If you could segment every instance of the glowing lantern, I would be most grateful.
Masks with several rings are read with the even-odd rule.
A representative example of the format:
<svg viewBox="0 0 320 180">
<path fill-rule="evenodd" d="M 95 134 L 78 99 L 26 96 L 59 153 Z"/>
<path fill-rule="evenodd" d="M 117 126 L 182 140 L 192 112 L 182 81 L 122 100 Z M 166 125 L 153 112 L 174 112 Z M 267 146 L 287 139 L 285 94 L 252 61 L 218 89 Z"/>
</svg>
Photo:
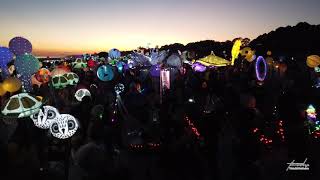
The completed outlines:
<svg viewBox="0 0 320 180">
<path fill-rule="evenodd" d="M 231 64 L 233 67 L 235 59 L 237 59 L 240 52 L 240 48 L 242 43 L 240 39 L 236 40 L 234 44 L 231 52 L 232 58 Z"/>
<path fill-rule="evenodd" d="M 79 101 L 81 102 L 84 97 L 87 96 L 91 97 L 91 94 L 89 90 L 87 89 L 83 89 L 85 88 L 81 89 L 78 89 L 75 94 L 75 98 Z"/>
<path fill-rule="evenodd" d="M 88 60 L 87 64 L 89 68 L 92 68 L 96 66 L 96 61 L 92 60 L 94 59 L 89 59 L 91 60 Z"/>
<path fill-rule="evenodd" d="M 42 105 L 42 102 L 37 99 L 37 98 L 32 96 L 27 93 L 21 93 L 10 97 L 9 101 L 7 102 L 2 110 L 2 114 L 8 117 L 19 118 L 28 117 L 32 115 L 33 114 L 37 113 Z"/>
<path fill-rule="evenodd" d="M 51 80 L 52 86 L 56 89 L 61 89 L 65 88 L 68 84 L 69 86 L 69 82 L 68 80 L 65 76 L 61 75 L 55 75 L 57 76 L 53 76 Z"/>
<path fill-rule="evenodd" d="M 10 78 L 5 79 L 2 84 L 4 90 L 8 92 L 16 92 L 21 89 L 22 83 L 21 85 L 21 81 L 17 78 L 13 77 L 8 77 Z"/>
<path fill-rule="evenodd" d="M 206 66 L 205 66 L 202 64 L 197 62 L 192 65 L 192 69 L 197 72 L 202 72 L 206 71 Z"/>
<path fill-rule="evenodd" d="M 309 120 L 315 120 L 316 118 L 316 114 L 317 116 L 316 110 L 313 105 L 309 105 L 306 111 L 307 115 Z"/>
<path fill-rule="evenodd" d="M 32 51 L 32 44 L 26 39 L 22 37 L 14 37 L 16 38 L 11 39 L 9 43 L 9 47 L 11 52 L 12 52 L 17 56 L 18 56 L 31 53 Z"/>
<path fill-rule="evenodd" d="M 66 114 L 61 114 L 56 118 L 54 119 L 49 128 L 50 129 L 50 133 L 55 137 L 61 139 L 66 139 L 72 137 L 76 132 L 79 126 L 77 120 L 72 115 Z"/>
<path fill-rule="evenodd" d="M 38 71 L 40 67 L 39 62 L 39 60 L 32 55 L 30 54 L 25 54 L 23 55 L 17 56 L 17 57 L 14 63 L 15 67 L 19 74 L 25 75 L 26 76 L 30 76 Z"/>
<path fill-rule="evenodd" d="M 257 59 L 255 67 L 256 72 L 256 76 L 259 81 L 264 81 L 264 80 L 266 76 L 267 70 L 267 66 L 266 62 L 262 56 L 259 56 Z M 261 65 L 263 65 L 263 70 L 261 69 Z"/>
<path fill-rule="evenodd" d="M 42 69 L 39 69 L 37 73 L 35 75 L 36 80 L 43 83 L 46 83 L 50 81 L 50 78 L 51 74 L 49 70 L 45 68 L 40 68 Z"/>
<path fill-rule="evenodd" d="M 255 60 L 255 58 L 253 56 L 255 55 L 255 51 L 253 51 L 250 47 L 246 47 L 242 49 L 241 48 L 240 54 L 245 57 L 245 59 L 249 62 L 251 62 Z"/>
<path fill-rule="evenodd" d="M 74 63 L 73 61 L 72 63 L 72 67 L 75 69 L 82 69 L 87 68 L 87 61 L 84 59 L 77 58 Z"/>
<path fill-rule="evenodd" d="M 320 57 L 317 55 L 310 55 L 312 56 L 308 56 L 306 62 L 307 66 L 311 68 L 314 68 L 320 65 Z"/>
<path fill-rule="evenodd" d="M 267 51 L 267 55 L 270 56 L 272 55 L 272 52 L 271 51 Z"/>
<path fill-rule="evenodd" d="M 113 79 L 114 75 L 112 67 L 109 65 L 103 65 L 99 67 L 97 71 L 97 77 L 102 81 L 111 81 Z"/>
<path fill-rule="evenodd" d="M 160 71 L 161 69 L 159 65 L 154 65 L 150 68 L 150 72 L 151 76 L 156 77 L 160 77 Z"/>
<path fill-rule="evenodd" d="M 56 108 L 51 106 L 43 106 L 43 108 L 39 110 L 39 112 L 32 115 L 30 117 L 33 121 L 35 126 L 42 129 L 49 129 L 50 125 L 55 118 L 57 118 L 60 114 Z"/>
<path fill-rule="evenodd" d="M 63 75 L 63 77 L 64 75 L 67 79 L 69 83 L 69 85 L 75 85 L 79 82 L 79 78 L 77 74 L 72 72 L 70 72 Z"/>
<path fill-rule="evenodd" d="M 7 64 L 12 60 L 14 55 L 13 54 L 8 48 L 4 47 L 0 47 L 0 67 L 6 67 Z"/>
<path fill-rule="evenodd" d="M 110 56 L 108 57 L 112 59 L 116 59 L 120 58 L 121 54 L 119 50 L 114 48 L 110 50 L 108 54 Z"/>
<path fill-rule="evenodd" d="M 211 55 L 207 56 L 196 61 L 196 62 L 208 67 L 221 67 L 225 66 L 230 65 L 230 62 L 226 60 L 223 58 L 216 56 L 213 52 Z"/>
</svg>

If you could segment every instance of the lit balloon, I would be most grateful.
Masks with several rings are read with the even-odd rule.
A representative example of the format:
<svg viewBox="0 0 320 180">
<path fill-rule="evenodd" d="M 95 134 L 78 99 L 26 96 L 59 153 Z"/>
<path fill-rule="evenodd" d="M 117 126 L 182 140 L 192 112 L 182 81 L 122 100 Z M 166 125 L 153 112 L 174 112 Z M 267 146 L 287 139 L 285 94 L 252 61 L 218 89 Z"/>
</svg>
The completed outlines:
<svg viewBox="0 0 320 180">
<path fill-rule="evenodd" d="M 27 53 L 28 53 L 28 54 L 32 52 L 32 44 L 26 39 L 22 37 L 16 37 L 12 39 L 11 39 L 9 43 L 9 47 L 11 52 L 15 54 L 16 56 L 23 55 Z"/>
</svg>

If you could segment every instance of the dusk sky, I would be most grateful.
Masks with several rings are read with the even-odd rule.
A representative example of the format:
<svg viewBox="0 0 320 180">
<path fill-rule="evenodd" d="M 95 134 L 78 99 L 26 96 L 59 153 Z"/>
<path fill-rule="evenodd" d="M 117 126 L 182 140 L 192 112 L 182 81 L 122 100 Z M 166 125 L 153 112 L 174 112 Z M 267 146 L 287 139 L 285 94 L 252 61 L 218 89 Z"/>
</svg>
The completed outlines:
<svg viewBox="0 0 320 180">
<path fill-rule="evenodd" d="M 210 39 L 220 41 L 231 40 L 237 37 L 247 37 L 253 39 L 259 35 L 275 29 L 280 26 L 295 25 L 299 22 L 303 21 L 313 24 L 320 24 L 320 0 L 314 0 L 189 0 L 64 0 L 0 0 L 0 46 L 7 46 L 11 38 L 18 36 L 22 36 L 30 40 L 33 44 L 34 54 L 39 55 L 54 55 L 75 54 L 85 52 L 94 52 L 107 51 L 113 47 L 122 50 L 134 49 L 140 46 L 146 46 L 150 43 L 151 47 L 174 43 L 186 43 Z"/>
</svg>

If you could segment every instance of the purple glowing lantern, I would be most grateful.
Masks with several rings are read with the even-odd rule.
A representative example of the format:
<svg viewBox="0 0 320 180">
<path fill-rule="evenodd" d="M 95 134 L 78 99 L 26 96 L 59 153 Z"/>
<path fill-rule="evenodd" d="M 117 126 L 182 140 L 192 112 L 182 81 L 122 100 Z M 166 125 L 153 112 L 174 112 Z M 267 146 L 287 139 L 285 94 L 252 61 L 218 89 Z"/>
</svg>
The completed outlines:
<svg viewBox="0 0 320 180">
<path fill-rule="evenodd" d="M 192 67 L 194 70 L 194 71 L 198 72 L 202 72 L 206 71 L 207 67 L 206 69 L 206 66 L 202 65 L 204 64 L 198 63 L 197 62 L 193 64 Z"/>
<path fill-rule="evenodd" d="M 150 72 L 151 76 L 156 77 L 160 77 L 160 71 L 161 69 L 159 65 L 154 65 L 150 68 Z"/>
<path fill-rule="evenodd" d="M 26 39 L 22 37 L 16 37 L 12 39 L 11 39 L 9 43 L 9 47 L 11 52 L 15 54 L 17 56 L 27 54 L 25 53 L 30 54 L 32 51 L 32 44 Z"/>
<path fill-rule="evenodd" d="M 264 81 L 266 77 L 267 71 L 267 65 L 265 59 L 261 56 L 259 56 L 256 61 L 255 69 L 256 73 L 256 78 L 257 76 L 258 81 Z M 261 65 L 265 66 L 264 67 L 263 71 L 262 72 Z"/>
</svg>

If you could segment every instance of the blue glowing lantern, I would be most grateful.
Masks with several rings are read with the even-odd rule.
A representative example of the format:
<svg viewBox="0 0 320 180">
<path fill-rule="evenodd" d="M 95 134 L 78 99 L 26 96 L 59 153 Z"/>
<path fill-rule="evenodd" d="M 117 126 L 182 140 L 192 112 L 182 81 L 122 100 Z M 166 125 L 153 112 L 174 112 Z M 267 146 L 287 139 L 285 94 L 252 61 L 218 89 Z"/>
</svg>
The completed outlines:
<svg viewBox="0 0 320 180">
<path fill-rule="evenodd" d="M 109 53 L 109 57 L 112 59 L 119 59 L 121 55 L 120 51 L 117 49 L 114 48 L 110 50 Z"/>
<path fill-rule="evenodd" d="M 104 65 L 100 66 L 97 70 L 97 77 L 102 81 L 111 81 L 113 79 L 114 75 L 114 73 L 112 67 L 109 65 Z"/>
<path fill-rule="evenodd" d="M 259 56 L 256 61 L 255 69 L 256 73 L 256 78 L 257 76 L 258 81 L 264 81 L 266 77 L 267 71 L 267 65 L 265 59 L 261 56 Z M 263 67 L 263 68 L 261 67 L 262 65 Z"/>
</svg>

